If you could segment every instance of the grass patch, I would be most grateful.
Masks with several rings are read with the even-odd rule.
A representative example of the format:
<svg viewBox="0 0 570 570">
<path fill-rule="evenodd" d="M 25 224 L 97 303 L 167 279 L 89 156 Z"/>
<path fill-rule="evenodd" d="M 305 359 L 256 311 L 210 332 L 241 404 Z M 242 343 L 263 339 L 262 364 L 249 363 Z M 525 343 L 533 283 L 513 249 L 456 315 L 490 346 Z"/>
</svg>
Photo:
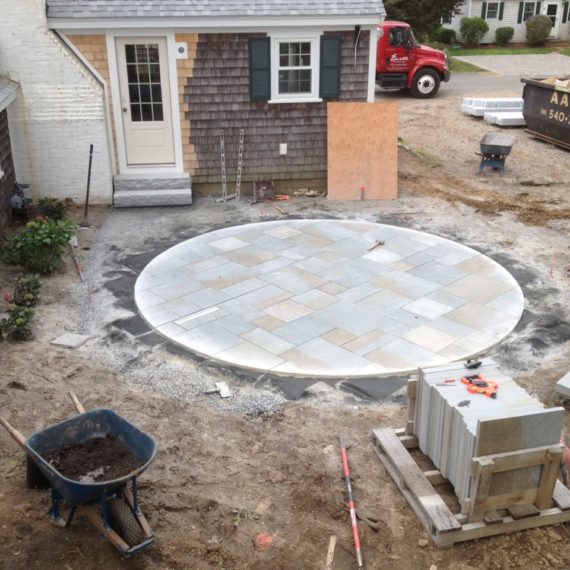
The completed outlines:
<svg viewBox="0 0 570 570">
<path fill-rule="evenodd" d="M 451 72 L 455 74 L 458 73 L 475 73 L 485 71 L 479 67 L 469 63 L 461 61 L 452 57 L 450 57 L 449 61 L 449 65 Z"/>
<path fill-rule="evenodd" d="M 570 56 L 570 48 L 566 48 L 564 49 L 559 53 L 561 53 L 566 56 Z"/>
<path fill-rule="evenodd" d="M 465 49 L 453 47 L 449 49 L 450 56 L 474 56 L 497 55 L 514 55 L 537 54 L 548 54 L 554 51 L 552 48 L 545 47 L 533 48 L 528 47 L 522 48 L 507 48 L 509 47 L 501 48 L 483 48 Z"/>
</svg>

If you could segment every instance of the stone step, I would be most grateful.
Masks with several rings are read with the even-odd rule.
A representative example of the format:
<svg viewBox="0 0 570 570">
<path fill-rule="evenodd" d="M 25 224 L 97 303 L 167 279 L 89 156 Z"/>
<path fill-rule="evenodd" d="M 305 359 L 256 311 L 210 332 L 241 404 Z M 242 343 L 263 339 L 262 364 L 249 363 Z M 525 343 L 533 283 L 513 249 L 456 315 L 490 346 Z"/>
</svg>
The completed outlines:
<svg viewBox="0 0 570 570">
<path fill-rule="evenodd" d="M 157 190 L 148 189 L 140 190 L 123 190 L 115 191 L 114 196 L 114 206 L 117 208 L 130 207 L 171 206 L 188 205 L 192 204 L 192 192 L 190 188 L 168 188 Z"/>
<path fill-rule="evenodd" d="M 187 190 L 191 189 L 191 178 L 189 174 L 181 174 L 149 175 L 145 176 L 137 175 L 130 175 L 118 175 L 114 177 L 114 184 L 115 192 L 119 191 L 124 192 L 129 191 L 152 190 L 165 190 L 182 189 Z"/>
</svg>

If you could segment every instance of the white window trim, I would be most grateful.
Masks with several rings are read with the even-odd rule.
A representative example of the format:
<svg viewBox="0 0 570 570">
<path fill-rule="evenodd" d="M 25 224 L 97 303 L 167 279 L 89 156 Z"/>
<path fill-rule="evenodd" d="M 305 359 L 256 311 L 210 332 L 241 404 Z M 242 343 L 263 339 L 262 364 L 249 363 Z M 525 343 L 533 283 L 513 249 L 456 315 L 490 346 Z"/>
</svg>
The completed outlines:
<svg viewBox="0 0 570 570">
<path fill-rule="evenodd" d="M 323 31 L 319 31 L 301 32 L 297 31 L 288 33 L 284 32 L 274 33 L 271 34 L 271 63 L 271 95 L 270 104 L 291 103 L 322 102 L 322 100 L 319 96 L 320 74 L 320 38 Z M 311 67 L 312 71 L 311 84 L 311 94 L 304 93 L 296 95 L 289 93 L 280 95 L 278 92 L 279 52 L 279 42 L 311 42 Z"/>
<path fill-rule="evenodd" d="M 523 18 L 522 23 L 524 23 L 534 15 L 536 15 L 536 9 L 537 7 L 536 2 L 524 2 L 523 9 Z M 531 5 L 533 6 L 532 13 L 529 17 L 525 19 L 525 14 L 527 5 Z"/>
<path fill-rule="evenodd" d="M 498 20 L 500 9 L 500 2 L 490 2 L 487 4 L 486 11 L 485 20 Z M 495 16 L 489 16 L 489 9 L 491 4 L 497 5 L 496 6 L 496 11 Z"/>
</svg>

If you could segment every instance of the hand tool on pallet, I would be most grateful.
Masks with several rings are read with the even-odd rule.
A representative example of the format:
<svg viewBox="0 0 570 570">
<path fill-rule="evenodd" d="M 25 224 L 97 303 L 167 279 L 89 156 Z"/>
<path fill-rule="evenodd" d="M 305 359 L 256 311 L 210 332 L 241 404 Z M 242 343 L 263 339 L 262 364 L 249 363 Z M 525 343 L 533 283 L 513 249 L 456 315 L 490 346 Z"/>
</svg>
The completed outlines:
<svg viewBox="0 0 570 570">
<path fill-rule="evenodd" d="M 467 390 L 471 393 L 479 393 L 494 399 L 497 397 L 498 385 L 497 381 L 489 380 L 481 374 L 476 374 L 472 375 L 466 375 L 461 378 L 461 382 L 467 385 Z"/>
<path fill-rule="evenodd" d="M 341 432 L 339 439 L 340 439 L 341 455 L 344 476 L 346 482 L 348 495 L 350 516 L 351 520 L 354 541 L 358 566 L 358 570 L 363 570 L 364 568 L 359 537 L 355 504 L 353 499 L 350 473 L 344 436 Z"/>
</svg>

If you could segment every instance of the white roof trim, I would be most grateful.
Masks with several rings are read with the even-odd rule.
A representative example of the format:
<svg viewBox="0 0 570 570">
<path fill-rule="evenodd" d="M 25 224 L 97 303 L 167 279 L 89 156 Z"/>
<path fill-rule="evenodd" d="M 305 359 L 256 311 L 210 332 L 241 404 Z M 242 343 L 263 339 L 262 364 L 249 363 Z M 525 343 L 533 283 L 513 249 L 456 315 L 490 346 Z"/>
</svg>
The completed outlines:
<svg viewBox="0 0 570 570">
<path fill-rule="evenodd" d="M 188 31 L 232 31 L 236 28 L 241 28 L 249 30 L 262 30 L 286 27 L 292 28 L 316 26 L 326 29 L 330 26 L 337 26 L 341 25 L 345 28 L 351 28 L 357 25 L 376 25 L 382 22 L 383 18 L 379 15 L 361 15 L 298 17 L 258 18 L 254 17 L 233 18 L 229 17 L 199 18 L 116 18 L 47 18 L 48 29 L 68 30 L 101 29 L 124 29 L 135 28 L 140 29 L 169 28 L 184 29 Z"/>
</svg>

